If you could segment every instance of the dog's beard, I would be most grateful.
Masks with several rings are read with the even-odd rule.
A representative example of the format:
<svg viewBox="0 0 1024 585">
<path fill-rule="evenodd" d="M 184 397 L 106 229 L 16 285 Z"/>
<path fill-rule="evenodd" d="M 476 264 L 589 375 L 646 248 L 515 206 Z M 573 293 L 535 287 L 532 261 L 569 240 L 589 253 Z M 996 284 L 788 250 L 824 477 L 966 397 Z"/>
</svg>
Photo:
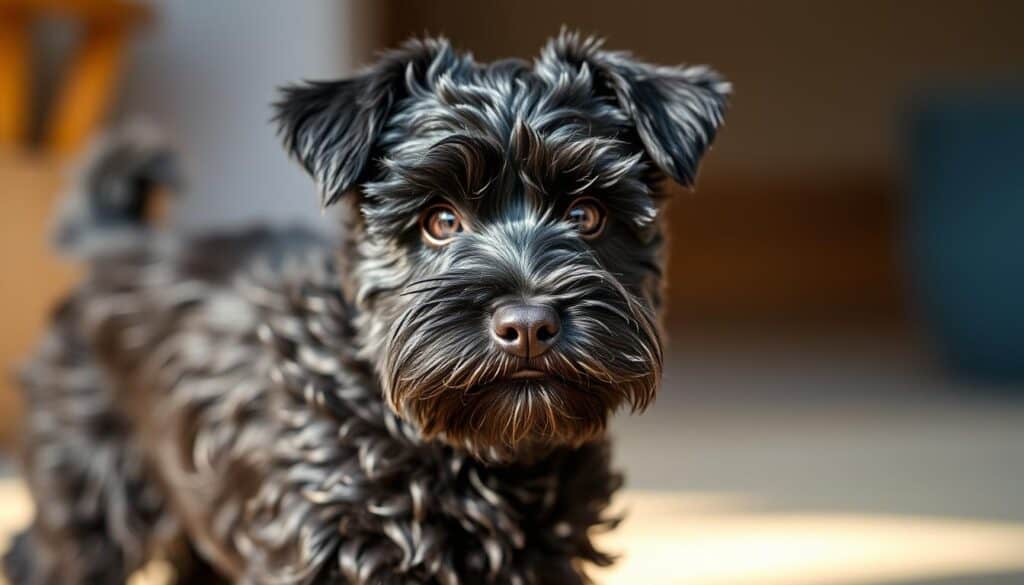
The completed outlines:
<svg viewBox="0 0 1024 585">
<path fill-rule="evenodd" d="M 589 254 L 553 247 L 534 257 L 528 287 L 559 308 L 564 318 L 559 342 L 540 356 L 527 360 L 504 353 L 490 341 L 487 322 L 496 299 L 522 283 L 508 265 L 488 255 L 463 254 L 441 276 L 421 279 L 406 287 L 407 304 L 390 329 L 381 369 L 384 394 L 393 409 L 420 429 L 425 437 L 436 437 L 489 459 L 505 460 L 563 445 L 578 445 L 602 435 L 609 415 L 623 406 L 642 411 L 652 400 L 658 387 L 663 358 L 653 312 L 596 263 Z M 543 379 L 512 379 L 510 375 L 525 368 L 545 372 Z"/>
</svg>

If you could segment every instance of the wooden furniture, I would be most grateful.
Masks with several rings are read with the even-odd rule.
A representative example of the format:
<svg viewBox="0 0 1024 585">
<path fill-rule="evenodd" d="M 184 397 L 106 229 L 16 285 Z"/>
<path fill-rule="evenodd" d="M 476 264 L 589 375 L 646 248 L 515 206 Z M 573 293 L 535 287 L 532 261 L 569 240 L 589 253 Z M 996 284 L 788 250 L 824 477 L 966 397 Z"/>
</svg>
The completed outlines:
<svg viewBox="0 0 1024 585">
<path fill-rule="evenodd" d="M 81 24 L 82 32 L 79 44 L 71 56 L 68 71 L 53 102 L 53 111 L 44 117 L 43 144 L 46 151 L 59 155 L 73 154 L 80 148 L 101 123 L 113 97 L 116 80 L 126 49 L 126 41 L 134 28 L 148 20 L 150 12 L 145 6 L 117 0 L 0 0 L 0 145 L 7 147 L 23 145 L 31 139 L 30 122 L 33 118 L 33 106 L 40 102 L 31 96 L 32 31 L 40 21 L 47 18 L 69 18 Z"/>
<path fill-rule="evenodd" d="M 47 233 L 53 204 L 61 182 L 58 163 L 53 159 L 20 154 L 8 153 L 0 156 L 0 182 L 4 190 L 0 207 L 0 296 L 0 321 L 4 324 L 0 339 L 0 448 L 15 436 L 19 409 L 15 378 L 16 368 L 43 333 L 52 305 L 75 281 L 75 270 L 69 265 L 56 260 L 48 248 Z"/>
<path fill-rule="evenodd" d="M 900 219 L 896 205 L 899 189 L 897 180 L 889 174 L 867 171 L 840 173 L 809 173 L 799 176 L 711 176 L 700 184 L 696 193 L 670 186 L 673 192 L 668 208 L 667 322 L 672 326 L 688 326 L 703 322 L 736 324 L 775 323 L 902 323 L 906 314 L 901 251 L 897 239 Z"/>
</svg>

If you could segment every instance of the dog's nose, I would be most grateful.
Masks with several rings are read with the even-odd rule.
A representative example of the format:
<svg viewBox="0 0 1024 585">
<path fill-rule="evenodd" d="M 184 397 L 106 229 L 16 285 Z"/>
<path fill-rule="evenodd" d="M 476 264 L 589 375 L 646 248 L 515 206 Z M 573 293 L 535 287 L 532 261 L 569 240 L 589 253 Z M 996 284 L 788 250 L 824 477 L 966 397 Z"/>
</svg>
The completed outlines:
<svg viewBox="0 0 1024 585">
<path fill-rule="evenodd" d="M 513 304 L 500 307 L 492 314 L 491 331 L 494 340 L 504 351 L 521 358 L 533 358 L 542 354 L 552 346 L 559 334 L 561 325 L 558 313 L 550 306 L 534 304 Z"/>
</svg>

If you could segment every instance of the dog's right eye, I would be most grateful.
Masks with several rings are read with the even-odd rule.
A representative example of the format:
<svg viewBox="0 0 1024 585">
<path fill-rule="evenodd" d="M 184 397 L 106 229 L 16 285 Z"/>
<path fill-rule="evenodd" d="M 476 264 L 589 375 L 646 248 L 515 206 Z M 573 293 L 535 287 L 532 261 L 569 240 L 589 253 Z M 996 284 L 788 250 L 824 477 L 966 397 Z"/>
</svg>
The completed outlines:
<svg viewBox="0 0 1024 585">
<path fill-rule="evenodd" d="M 425 239 L 433 245 L 444 245 L 463 230 L 462 221 L 457 211 L 449 204 L 439 204 L 427 209 L 421 217 L 421 229 Z"/>
<path fill-rule="evenodd" d="M 581 197 L 573 202 L 565 214 L 565 220 L 569 222 L 584 239 L 595 239 L 602 231 L 605 223 L 605 214 L 603 206 L 591 197 Z"/>
</svg>

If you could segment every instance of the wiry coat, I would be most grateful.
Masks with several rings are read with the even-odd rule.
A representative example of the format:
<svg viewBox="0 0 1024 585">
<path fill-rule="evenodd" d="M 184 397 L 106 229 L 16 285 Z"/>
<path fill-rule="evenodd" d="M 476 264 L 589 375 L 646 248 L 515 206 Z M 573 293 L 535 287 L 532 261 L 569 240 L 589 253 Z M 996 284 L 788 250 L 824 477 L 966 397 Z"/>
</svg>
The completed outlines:
<svg viewBox="0 0 1024 585">
<path fill-rule="evenodd" d="M 318 181 L 326 204 L 345 199 L 347 223 L 339 249 L 306 233 L 260 231 L 187 239 L 150 235 L 126 218 L 129 245 L 104 245 L 92 256 L 89 277 L 57 311 L 53 328 L 23 374 L 30 413 L 25 436 L 24 469 L 38 506 L 36 520 L 7 557 L 7 571 L 14 584 L 115 583 L 158 553 L 174 560 L 181 581 L 208 582 L 216 574 L 239 583 L 481 583 L 568 584 L 585 582 L 584 564 L 611 561 L 591 545 L 592 530 L 615 524 L 603 512 L 621 480 L 610 468 L 603 433 L 608 415 L 619 407 L 646 408 L 658 388 L 661 366 L 659 181 L 663 174 L 689 184 L 720 120 L 727 86 L 706 69 L 653 68 L 569 33 L 552 42 L 535 65 L 510 60 L 485 66 L 454 53 L 444 41 L 413 42 L 358 78 L 290 89 L 278 109 L 286 144 Z M 545 382 L 503 382 L 517 364 L 485 341 L 479 325 L 502 298 L 542 298 L 561 310 L 566 329 L 564 340 L 533 365 L 551 374 Z M 472 229 L 444 249 L 429 248 L 417 236 L 419 212 L 439 197 L 459 208 Z M 611 219 L 601 241 L 585 242 L 560 218 L 570 200 L 582 194 L 601 201 Z"/>
</svg>

